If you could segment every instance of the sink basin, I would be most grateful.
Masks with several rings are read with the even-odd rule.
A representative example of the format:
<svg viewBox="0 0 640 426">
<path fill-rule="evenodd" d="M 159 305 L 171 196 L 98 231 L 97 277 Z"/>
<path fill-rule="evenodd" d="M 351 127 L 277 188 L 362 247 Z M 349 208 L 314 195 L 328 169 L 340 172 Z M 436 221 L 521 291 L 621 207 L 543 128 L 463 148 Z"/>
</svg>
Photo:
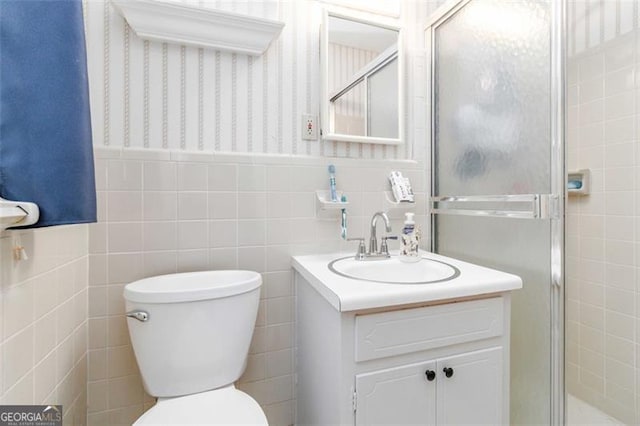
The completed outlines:
<svg viewBox="0 0 640 426">
<path fill-rule="evenodd" d="M 425 284 L 436 283 L 451 280 L 460 275 L 460 271 L 452 265 L 439 261 L 422 257 L 420 261 L 413 263 L 407 263 L 400 261 L 398 257 L 393 257 L 381 260 L 359 261 L 350 256 L 337 259 L 329 263 L 328 268 L 336 274 L 349 278 L 381 283 L 396 284 Z"/>
</svg>

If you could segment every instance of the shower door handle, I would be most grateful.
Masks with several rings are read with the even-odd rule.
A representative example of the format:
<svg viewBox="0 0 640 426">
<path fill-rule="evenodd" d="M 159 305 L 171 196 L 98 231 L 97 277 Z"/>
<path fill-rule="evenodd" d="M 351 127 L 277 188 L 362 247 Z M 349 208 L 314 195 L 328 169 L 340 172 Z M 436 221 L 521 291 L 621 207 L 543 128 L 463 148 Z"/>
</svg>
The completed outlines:
<svg viewBox="0 0 640 426">
<path fill-rule="evenodd" d="M 431 214 L 438 214 L 460 215 L 494 217 L 528 219 L 559 219 L 559 196 L 552 194 L 515 194 L 513 195 L 453 196 L 435 196 L 430 198 Z"/>
</svg>

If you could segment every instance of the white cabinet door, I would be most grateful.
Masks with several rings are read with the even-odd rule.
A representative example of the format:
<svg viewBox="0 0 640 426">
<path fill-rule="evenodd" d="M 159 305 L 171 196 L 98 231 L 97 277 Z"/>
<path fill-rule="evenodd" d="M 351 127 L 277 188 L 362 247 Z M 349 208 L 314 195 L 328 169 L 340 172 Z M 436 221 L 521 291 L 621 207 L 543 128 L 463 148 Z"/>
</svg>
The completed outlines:
<svg viewBox="0 0 640 426">
<path fill-rule="evenodd" d="M 437 359 L 437 425 L 465 425 L 470 424 L 499 425 L 508 423 L 508 419 L 503 418 L 503 374 L 502 347 L 496 347 L 441 359 Z M 448 371 L 450 377 L 445 373 L 445 369 L 452 369 Z"/>
<path fill-rule="evenodd" d="M 431 361 L 362 374 L 356 376 L 356 411 L 355 420 L 356 425 L 435 425 L 435 420 L 436 362 Z"/>
</svg>

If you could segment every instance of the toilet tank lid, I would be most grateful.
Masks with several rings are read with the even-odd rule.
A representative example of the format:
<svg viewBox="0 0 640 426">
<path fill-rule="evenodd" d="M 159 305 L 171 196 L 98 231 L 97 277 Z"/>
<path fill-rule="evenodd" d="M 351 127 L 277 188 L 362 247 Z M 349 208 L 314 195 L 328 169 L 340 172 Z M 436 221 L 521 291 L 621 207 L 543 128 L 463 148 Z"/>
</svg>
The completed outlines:
<svg viewBox="0 0 640 426">
<path fill-rule="evenodd" d="M 220 270 L 216 271 L 209 271 L 182 273 L 156 276 L 139 280 L 126 285 L 124 289 L 124 297 L 127 301 L 145 303 L 172 303 L 214 299 L 237 295 L 257 289 L 262 283 L 261 275 L 255 271 L 237 270 Z"/>
</svg>

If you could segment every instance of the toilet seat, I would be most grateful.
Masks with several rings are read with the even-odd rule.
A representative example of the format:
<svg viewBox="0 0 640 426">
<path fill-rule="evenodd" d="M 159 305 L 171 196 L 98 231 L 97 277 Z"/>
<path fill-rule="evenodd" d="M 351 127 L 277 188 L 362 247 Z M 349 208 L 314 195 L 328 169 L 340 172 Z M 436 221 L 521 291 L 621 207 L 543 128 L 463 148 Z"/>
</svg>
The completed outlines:
<svg viewBox="0 0 640 426">
<path fill-rule="evenodd" d="M 156 405 L 143 414 L 133 425 L 184 425 L 188 424 L 209 425 L 268 425 L 266 417 L 258 403 L 248 395 L 232 386 L 210 391 L 174 398 L 159 399 Z"/>
</svg>

